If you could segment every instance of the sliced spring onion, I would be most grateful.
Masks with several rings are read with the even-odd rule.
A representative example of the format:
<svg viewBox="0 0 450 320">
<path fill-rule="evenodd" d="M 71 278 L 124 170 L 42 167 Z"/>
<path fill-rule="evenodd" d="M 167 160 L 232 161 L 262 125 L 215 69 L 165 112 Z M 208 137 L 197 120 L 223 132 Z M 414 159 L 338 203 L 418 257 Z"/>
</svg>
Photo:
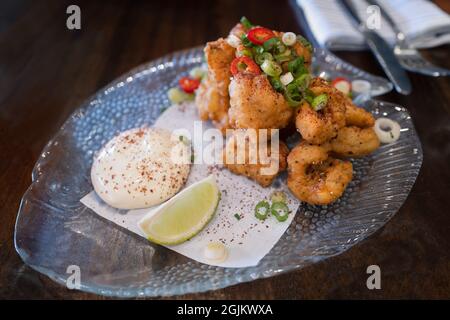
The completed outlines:
<svg viewBox="0 0 450 320">
<path fill-rule="evenodd" d="M 399 123 L 388 118 L 379 118 L 375 121 L 374 130 L 382 144 L 383 143 L 390 143 L 394 142 L 398 140 L 400 136 L 400 131 L 401 127 L 400 127 Z"/>
<path fill-rule="evenodd" d="M 185 101 L 189 101 L 194 99 L 194 94 L 190 94 L 186 93 L 178 88 L 172 88 L 168 90 L 168 97 L 172 104 L 178 104 Z"/>
<path fill-rule="evenodd" d="M 282 202 L 286 203 L 287 197 L 285 193 L 281 191 L 274 191 L 271 195 L 271 200 L 273 203 L 276 202 Z"/>
<path fill-rule="evenodd" d="M 288 49 L 283 52 L 284 53 L 276 54 L 274 57 L 276 61 L 280 63 L 282 62 L 286 62 L 291 60 L 292 59 L 291 54 L 291 50 Z"/>
<path fill-rule="evenodd" d="M 308 71 L 304 64 L 304 60 L 303 57 L 297 57 L 297 58 L 293 60 L 288 63 L 288 69 L 294 76 L 296 78 L 303 74 L 308 73 Z"/>
<path fill-rule="evenodd" d="M 310 104 L 312 104 L 312 103 L 314 99 L 314 93 L 308 88 L 306 88 L 303 93 L 303 96 L 306 101 Z"/>
<path fill-rule="evenodd" d="M 351 83 L 345 78 L 341 77 L 337 77 L 332 81 L 331 85 L 338 90 L 344 94 L 344 95 L 348 95 L 351 91 Z"/>
<path fill-rule="evenodd" d="M 243 34 L 241 37 L 241 43 L 246 47 L 252 47 L 255 45 L 248 39 L 246 34 Z"/>
<path fill-rule="evenodd" d="M 281 73 L 282 72 L 282 68 L 275 62 L 270 60 L 266 60 L 262 63 L 261 68 L 264 72 L 270 76 L 274 77 L 278 77 Z"/>
<path fill-rule="evenodd" d="M 240 22 L 243 26 L 245 29 L 249 29 L 253 27 L 253 25 L 244 15 L 240 20 Z"/>
<path fill-rule="evenodd" d="M 283 44 L 287 45 L 285 46 L 290 46 L 294 45 L 297 39 L 295 33 L 291 32 L 287 32 L 283 34 L 282 39 Z"/>
<path fill-rule="evenodd" d="M 237 213 L 233 215 L 235 216 L 234 217 L 238 220 L 242 219 L 241 218 L 241 216 Z"/>
<path fill-rule="evenodd" d="M 287 85 L 290 83 L 294 80 L 294 78 L 291 72 L 288 72 L 280 76 L 280 80 L 282 84 L 286 86 Z"/>
<path fill-rule="evenodd" d="M 195 68 L 191 69 L 189 73 L 190 77 L 194 78 L 195 79 L 200 79 L 204 78 L 207 74 L 207 69 L 206 69 L 203 67 L 193 67 Z"/>
<path fill-rule="evenodd" d="M 258 46 L 260 45 L 254 47 L 254 49 L 255 53 L 257 54 L 261 54 L 265 52 L 265 50 L 263 46 Z"/>
<path fill-rule="evenodd" d="M 281 92 L 284 90 L 284 87 L 279 78 L 275 77 L 269 77 L 269 80 L 272 86 L 276 91 Z"/>
<path fill-rule="evenodd" d="M 328 96 L 325 94 L 321 94 L 315 97 L 314 98 L 311 104 L 312 108 L 317 111 L 323 109 L 326 105 L 328 101 Z"/>
<path fill-rule="evenodd" d="M 310 51 L 312 52 L 313 48 L 312 44 L 302 36 L 301 35 L 297 35 L 297 40 L 299 43 Z"/>
<path fill-rule="evenodd" d="M 288 218 L 289 213 L 289 209 L 287 205 L 283 202 L 273 202 L 270 210 L 272 215 L 276 217 L 276 218 L 279 222 L 283 222 L 287 220 Z"/>
<path fill-rule="evenodd" d="M 287 49 L 287 47 L 280 42 L 279 42 L 276 47 L 276 52 L 281 53 L 285 52 Z"/>
<path fill-rule="evenodd" d="M 227 40 L 226 40 L 229 45 L 235 48 L 238 48 L 241 43 L 241 39 L 235 35 L 231 34 L 227 37 Z"/>
<path fill-rule="evenodd" d="M 268 202 L 266 201 L 261 201 L 256 205 L 255 210 L 255 217 L 259 219 L 260 220 L 265 220 L 268 216 L 270 210 L 270 206 Z"/>
<path fill-rule="evenodd" d="M 284 96 L 289 106 L 294 107 L 298 106 L 301 102 L 302 100 L 302 96 L 298 89 L 298 88 L 295 83 L 290 83 L 290 84 L 286 86 L 286 90 Z"/>
<path fill-rule="evenodd" d="M 298 87 L 301 92 L 304 92 L 309 86 L 311 79 L 311 75 L 307 73 L 300 75 L 296 80 L 295 78 L 295 83 Z"/>
<path fill-rule="evenodd" d="M 269 51 L 280 42 L 278 38 L 274 37 L 268 40 L 263 43 L 263 47 L 265 51 Z"/>
<path fill-rule="evenodd" d="M 236 55 L 237 57 L 246 56 L 252 58 L 253 56 L 252 51 L 248 48 L 246 48 L 242 50 L 238 50 L 236 51 Z"/>
<path fill-rule="evenodd" d="M 258 54 L 255 57 L 255 62 L 260 65 L 266 60 L 273 60 L 273 56 L 270 53 L 266 52 L 262 52 L 264 53 Z"/>
</svg>

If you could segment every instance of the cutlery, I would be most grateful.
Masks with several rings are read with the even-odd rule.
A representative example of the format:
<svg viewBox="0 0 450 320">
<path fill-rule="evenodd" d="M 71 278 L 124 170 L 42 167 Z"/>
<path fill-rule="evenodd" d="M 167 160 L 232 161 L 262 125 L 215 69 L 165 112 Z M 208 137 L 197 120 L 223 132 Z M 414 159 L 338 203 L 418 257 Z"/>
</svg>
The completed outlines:
<svg viewBox="0 0 450 320">
<path fill-rule="evenodd" d="M 406 95 L 411 94 L 411 83 L 405 71 L 398 61 L 391 48 L 375 31 L 368 29 L 363 21 L 361 20 L 352 4 L 349 0 L 341 0 L 340 2 L 342 6 L 348 13 L 357 29 L 360 31 L 369 47 L 374 54 L 386 74 L 393 84 L 397 92 Z"/>
<path fill-rule="evenodd" d="M 401 65 L 406 69 L 410 71 L 436 77 L 443 76 L 450 76 L 450 70 L 436 66 L 423 58 L 419 51 L 411 47 L 408 42 L 404 33 L 400 30 L 395 22 L 389 14 L 382 7 L 376 0 L 368 0 L 369 3 L 373 5 L 377 5 L 380 9 L 381 14 L 385 20 L 391 27 L 395 34 L 396 38 L 396 42 L 394 48 L 394 53 Z"/>
</svg>

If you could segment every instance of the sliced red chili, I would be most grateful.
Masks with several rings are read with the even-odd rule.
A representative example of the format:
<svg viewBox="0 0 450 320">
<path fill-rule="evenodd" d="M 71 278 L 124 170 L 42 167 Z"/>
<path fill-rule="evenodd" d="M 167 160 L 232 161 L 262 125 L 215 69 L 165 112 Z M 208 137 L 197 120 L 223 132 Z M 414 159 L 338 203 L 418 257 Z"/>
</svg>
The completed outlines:
<svg viewBox="0 0 450 320">
<path fill-rule="evenodd" d="M 184 92 L 188 93 L 192 93 L 199 87 L 200 83 L 201 82 L 197 79 L 195 79 L 188 77 L 182 77 L 179 81 L 179 85 Z"/>
<path fill-rule="evenodd" d="M 338 77 L 334 79 L 331 84 L 332 86 L 345 94 L 349 94 L 351 90 L 351 82 L 345 78 L 341 77 Z"/>
<path fill-rule="evenodd" d="M 255 27 L 248 32 L 247 37 L 251 42 L 257 45 L 261 45 L 266 41 L 276 36 L 275 35 L 270 29 L 269 29 L 262 27 Z"/>
<path fill-rule="evenodd" d="M 234 59 L 231 64 L 230 68 L 231 74 L 235 75 L 241 72 L 247 73 L 260 74 L 261 72 L 259 66 L 250 58 L 246 56 L 242 56 Z"/>
</svg>

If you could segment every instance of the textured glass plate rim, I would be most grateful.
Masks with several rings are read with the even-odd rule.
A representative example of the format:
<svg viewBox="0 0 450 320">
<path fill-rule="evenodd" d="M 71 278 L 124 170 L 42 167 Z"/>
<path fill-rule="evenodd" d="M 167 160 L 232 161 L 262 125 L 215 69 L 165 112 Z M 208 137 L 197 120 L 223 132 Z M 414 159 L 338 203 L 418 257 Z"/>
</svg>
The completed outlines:
<svg viewBox="0 0 450 320">
<path fill-rule="evenodd" d="M 214 285 L 210 287 L 203 287 L 193 286 L 191 290 L 185 288 L 162 294 L 150 294 L 142 289 L 113 289 L 107 286 L 95 286 L 86 285 L 82 283 L 79 289 L 83 291 L 107 296 L 126 297 L 143 297 L 166 296 L 202 292 L 219 289 L 241 283 L 249 282 L 258 279 L 267 278 L 301 268 L 343 253 L 356 244 L 369 237 L 383 226 L 396 214 L 403 204 L 407 197 L 407 195 L 397 209 L 388 214 L 384 220 L 371 225 L 361 232 L 356 240 L 340 246 L 340 250 L 334 253 L 315 257 L 308 263 L 301 262 L 285 264 L 281 268 L 263 272 L 251 273 L 245 273 L 238 279 L 230 277 L 227 281 L 223 281 L 218 285 Z M 99 93 L 103 92 L 109 88 L 113 88 L 131 76 L 138 77 L 144 72 L 150 68 L 154 68 L 161 64 L 169 62 L 181 55 L 190 54 L 194 54 L 202 49 L 202 47 L 196 47 L 175 52 L 141 65 L 135 68 L 99 90 L 87 99 L 80 107 L 76 109 L 47 144 L 44 148 L 41 154 L 45 154 L 51 146 L 54 140 L 58 137 L 60 133 L 71 120 L 79 115 Z M 66 278 L 59 275 L 50 269 L 29 263 L 27 260 L 27 255 L 19 246 L 17 242 L 17 232 L 20 215 L 24 204 L 36 180 L 43 173 L 38 166 L 43 159 L 40 157 L 33 168 L 32 175 L 32 181 L 29 187 L 22 197 L 17 215 L 14 236 L 15 249 L 23 261 L 33 269 L 47 276 L 56 282 L 66 286 Z M 420 141 L 415 130 L 414 125 L 411 120 L 412 131 L 414 131 L 418 149 L 419 158 L 411 187 L 414 185 L 421 167 L 423 159 L 422 149 Z M 352 69 L 357 74 L 363 74 L 369 77 L 381 79 L 385 81 L 385 79 L 371 75 L 343 61 L 336 57 L 332 57 L 348 69 Z M 398 108 L 403 111 L 408 112 L 405 108 L 392 103 L 374 100 L 368 101 L 380 105 L 387 105 L 393 108 Z M 193 58 L 193 63 L 200 62 L 197 58 Z M 319 49 L 325 55 L 326 51 Z"/>
</svg>

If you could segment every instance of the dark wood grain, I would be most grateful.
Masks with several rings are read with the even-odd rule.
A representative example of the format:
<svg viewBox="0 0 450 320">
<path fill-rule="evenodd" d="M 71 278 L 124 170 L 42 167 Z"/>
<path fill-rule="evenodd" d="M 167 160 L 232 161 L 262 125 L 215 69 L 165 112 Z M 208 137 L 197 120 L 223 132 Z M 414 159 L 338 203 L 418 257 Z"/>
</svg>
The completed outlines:
<svg viewBox="0 0 450 320">
<path fill-rule="evenodd" d="M 0 2 L 0 268 L 0 298 L 86 299 L 102 297 L 66 289 L 24 265 L 14 250 L 13 238 L 14 224 L 21 196 L 30 184 L 32 168 L 42 148 L 73 110 L 85 99 L 118 76 L 137 65 L 173 51 L 198 45 L 226 34 L 242 14 L 261 24 L 278 29 L 301 32 L 287 3 L 282 1 L 168 1 L 75 1 L 82 8 L 82 30 L 70 31 L 65 28 L 66 7 L 73 2 L 59 1 L 39 1 L 5 0 Z M 233 299 L 254 298 L 284 299 L 289 298 L 450 298 L 450 83 L 448 78 L 434 79 L 410 73 L 414 89 L 410 96 L 402 96 L 393 92 L 381 98 L 405 106 L 409 109 L 423 145 L 424 159 L 422 170 L 410 195 L 401 209 L 387 225 L 374 235 L 343 254 L 298 271 L 202 294 L 188 295 L 179 298 Z M 353 64 L 374 74 L 384 75 L 369 52 L 347 53 L 338 54 Z M 371 264 L 379 264 L 382 270 L 382 290 L 369 291 L 366 287 L 366 267 Z M 426 52 L 442 63 L 448 63 L 449 46 Z M 436 1 L 449 13 L 450 7 L 446 0 Z"/>
</svg>

